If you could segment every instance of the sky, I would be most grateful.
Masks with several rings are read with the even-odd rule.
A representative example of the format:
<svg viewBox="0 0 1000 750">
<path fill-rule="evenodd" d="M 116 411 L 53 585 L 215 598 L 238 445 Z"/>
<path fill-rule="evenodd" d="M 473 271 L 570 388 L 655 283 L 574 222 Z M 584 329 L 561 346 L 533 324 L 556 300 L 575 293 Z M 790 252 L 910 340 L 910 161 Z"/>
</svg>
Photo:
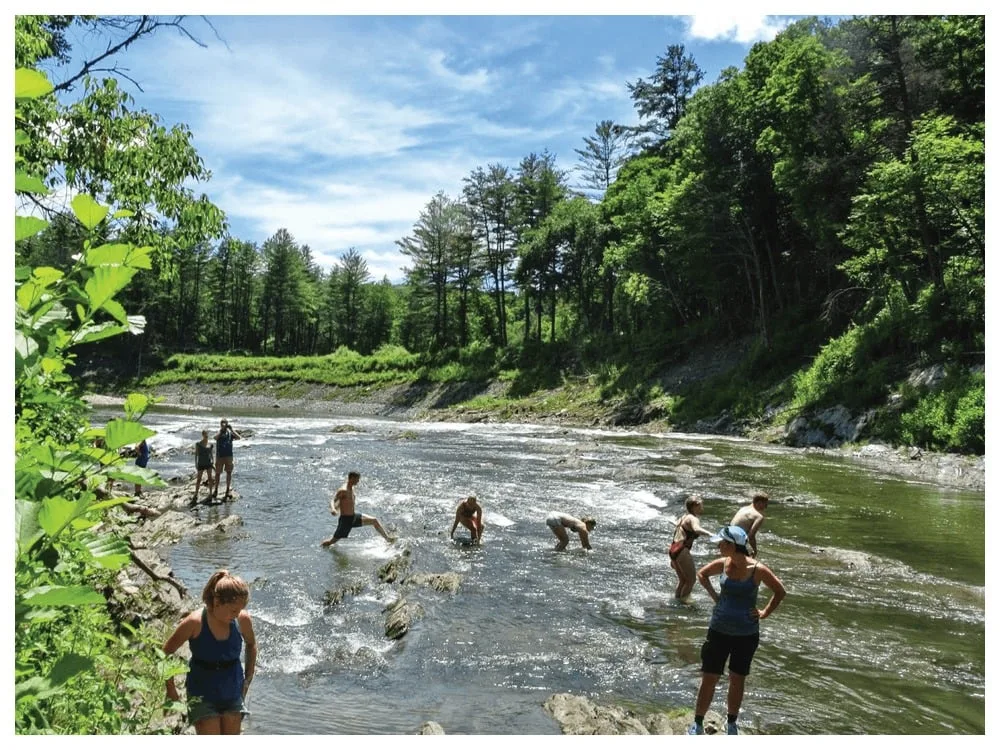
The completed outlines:
<svg viewBox="0 0 1000 750">
<path fill-rule="evenodd" d="M 437 191 L 459 198 L 463 180 L 474 168 L 500 162 L 513 170 L 524 156 L 549 150 L 562 170 L 577 168 L 584 137 L 593 135 L 598 120 L 639 123 L 625 83 L 650 77 L 669 44 L 682 44 L 705 73 L 702 85 L 714 82 L 726 66 L 741 67 L 752 43 L 771 39 L 795 17 L 715 11 L 700 16 L 450 16 L 224 15 L 189 18 L 185 27 L 206 46 L 201 47 L 173 29 L 165 29 L 133 46 L 116 62 L 137 84 L 122 82 L 137 106 L 159 115 L 166 126 L 182 122 L 191 128 L 194 145 L 212 174 L 211 181 L 190 185 L 226 212 L 231 236 L 260 244 L 282 227 L 300 244 L 308 245 L 317 264 L 328 269 L 352 246 L 364 257 L 373 280 L 402 281 L 407 260 L 395 243 L 411 233 L 422 209 Z M 76 34 L 69 37 L 78 53 L 95 50 L 95 40 Z M 569 174 L 570 184 L 580 184 L 577 173 Z"/>
</svg>

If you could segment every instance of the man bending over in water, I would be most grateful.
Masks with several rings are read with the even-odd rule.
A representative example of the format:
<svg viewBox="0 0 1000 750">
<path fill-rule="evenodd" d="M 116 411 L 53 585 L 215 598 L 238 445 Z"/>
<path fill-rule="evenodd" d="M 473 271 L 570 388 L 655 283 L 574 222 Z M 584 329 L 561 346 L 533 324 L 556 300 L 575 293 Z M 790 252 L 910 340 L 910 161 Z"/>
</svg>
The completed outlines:
<svg viewBox="0 0 1000 750">
<path fill-rule="evenodd" d="M 546 518 L 546 524 L 559 539 L 555 549 L 560 552 L 565 549 L 569 541 L 567 528 L 578 533 L 582 548 L 590 550 L 589 534 L 596 526 L 596 521 L 590 517 L 579 519 L 567 514 L 552 511 Z"/>
<path fill-rule="evenodd" d="M 395 542 L 385 531 L 377 518 L 355 512 L 355 503 L 354 488 L 360 480 L 360 472 L 352 471 L 348 473 L 347 481 L 336 492 L 330 503 L 330 510 L 333 515 L 339 515 L 338 524 L 333 536 L 321 543 L 321 547 L 327 547 L 348 536 L 352 528 L 356 528 L 365 525 L 371 525 L 390 543 Z"/>
<path fill-rule="evenodd" d="M 459 523 L 466 527 L 470 531 L 472 541 L 477 544 L 481 543 L 481 539 L 483 530 L 483 512 L 475 496 L 469 496 L 458 504 L 456 511 L 455 519 L 450 534 L 452 538 Z"/>
<path fill-rule="evenodd" d="M 741 527 L 748 534 L 748 546 L 752 557 L 756 558 L 758 554 L 756 535 L 765 520 L 764 514 L 769 502 L 769 495 L 763 492 L 756 492 L 752 497 L 752 503 L 739 509 L 729 524 Z"/>
</svg>

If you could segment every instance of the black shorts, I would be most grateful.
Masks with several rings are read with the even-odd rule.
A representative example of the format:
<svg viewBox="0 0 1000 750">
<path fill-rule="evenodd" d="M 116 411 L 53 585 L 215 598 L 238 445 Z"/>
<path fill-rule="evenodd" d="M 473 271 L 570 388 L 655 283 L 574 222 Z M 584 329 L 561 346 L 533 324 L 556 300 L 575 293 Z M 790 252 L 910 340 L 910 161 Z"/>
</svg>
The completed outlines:
<svg viewBox="0 0 1000 750">
<path fill-rule="evenodd" d="M 351 529 L 362 526 L 362 522 L 363 516 L 359 512 L 351 516 L 347 516 L 341 515 L 338 520 L 337 528 L 334 534 L 334 539 L 346 538 L 349 534 Z"/>
<path fill-rule="evenodd" d="M 751 662 L 759 644 L 759 633 L 741 636 L 724 634 L 709 628 L 705 641 L 701 648 L 702 672 L 719 675 L 723 674 L 725 665 L 728 658 L 730 674 L 749 675 Z"/>
</svg>

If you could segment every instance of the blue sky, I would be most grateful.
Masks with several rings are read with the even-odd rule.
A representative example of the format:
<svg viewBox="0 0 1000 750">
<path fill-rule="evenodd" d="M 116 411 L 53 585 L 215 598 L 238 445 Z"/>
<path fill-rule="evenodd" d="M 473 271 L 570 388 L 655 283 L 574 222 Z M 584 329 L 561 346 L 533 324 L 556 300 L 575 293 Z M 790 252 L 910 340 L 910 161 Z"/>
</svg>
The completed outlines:
<svg viewBox="0 0 1000 750">
<path fill-rule="evenodd" d="M 712 83 L 725 66 L 740 66 L 753 42 L 770 39 L 794 17 L 730 13 L 718 8 L 709 14 L 689 16 L 209 16 L 215 32 L 199 17 L 190 17 L 187 27 L 207 45 L 204 49 L 169 28 L 134 46 L 117 61 L 144 90 L 125 82 L 137 105 L 161 116 L 165 124 L 186 123 L 213 179 L 196 187 L 226 212 L 233 237 L 261 243 L 282 226 L 310 249 L 318 263 L 327 268 L 352 246 L 361 252 L 374 279 L 402 280 L 405 261 L 394 242 L 410 233 L 421 209 L 438 190 L 457 198 L 464 178 L 476 167 L 499 161 L 513 169 L 524 155 L 549 149 L 561 169 L 570 170 L 579 162 L 575 152 L 602 118 L 630 125 L 638 122 L 625 82 L 649 77 L 668 44 L 681 43 L 706 73 L 703 83 Z M 82 52 L 88 40 L 72 38 Z"/>
</svg>

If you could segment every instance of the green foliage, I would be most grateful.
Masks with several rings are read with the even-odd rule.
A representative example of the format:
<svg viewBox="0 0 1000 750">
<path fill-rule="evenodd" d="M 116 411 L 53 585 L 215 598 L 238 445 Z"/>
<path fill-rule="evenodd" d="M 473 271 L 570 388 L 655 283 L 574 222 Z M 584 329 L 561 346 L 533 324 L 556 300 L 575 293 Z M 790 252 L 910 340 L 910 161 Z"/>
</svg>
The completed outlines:
<svg viewBox="0 0 1000 750">
<path fill-rule="evenodd" d="M 128 544 L 112 530 L 107 512 L 124 499 L 99 499 L 98 492 L 109 476 L 125 476 L 117 449 L 153 433 L 137 423 L 145 407 L 145 398 L 131 396 L 126 420 L 115 420 L 105 428 L 91 428 L 78 388 L 67 373 L 76 347 L 85 342 L 143 330 L 144 319 L 128 316 L 116 298 L 138 270 L 149 267 L 149 249 L 126 244 L 109 247 L 93 241 L 109 210 L 80 194 L 72 202 L 73 213 L 89 234 L 70 269 L 18 267 L 15 272 L 14 359 L 14 493 L 16 554 L 14 559 L 15 683 L 14 724 L 18 733 L 110 733 L 148 731 L 150 718 L 161 706 L 148 695 L 162 695 L 161 656 L 148 633 L 117 629 L 108 616 L 103 591 L 130 557 Z M 22 122 L 22 105 L 51 91 L 37 71 L 16 71 L 16 121 Z M 22 241 L 42 229 L 48 222 L 16 222 Z M 164 486 L 153 472 L 136 468 L 130 474 L 142 472 L 142 484 Z M 37 186 L 23 171 L 15 183 L 23 191 L 37 191 Z M 15 158 L 19 170 L 25 166 L 24 159 Z M 32 138 L 19 139 L 27 147 Z"/>
<path fill-rule="evenodd" d="M 905 444 L 919 446 L 929 449 L 982 455 L 985 451 L 985 376 L 983 372 L 957 371 L 946 378 L 939 389 L 932 392 L 917 392 L 911 388 L 902 388 L 903 403 L 897 407 L 897 412 L 883 421 L 883 429 L 887 437 Z"/>
</svg>

